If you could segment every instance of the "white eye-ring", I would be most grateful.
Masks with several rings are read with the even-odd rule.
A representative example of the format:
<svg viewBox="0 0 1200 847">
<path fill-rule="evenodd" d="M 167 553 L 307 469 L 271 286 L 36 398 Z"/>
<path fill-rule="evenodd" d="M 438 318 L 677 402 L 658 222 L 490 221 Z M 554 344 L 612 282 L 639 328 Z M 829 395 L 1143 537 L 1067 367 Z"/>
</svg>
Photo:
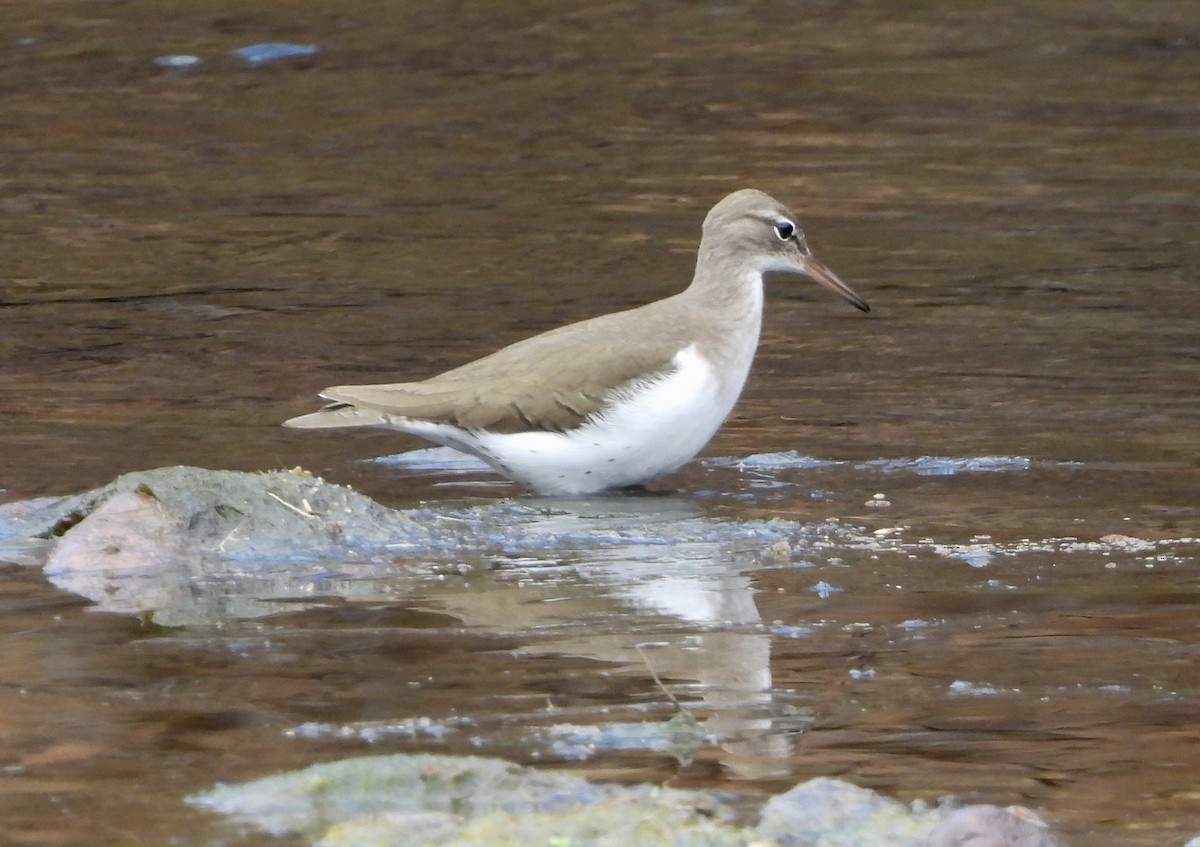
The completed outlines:
<svg viewBox="0 0 1200 847">
<path fill-rule="evenodd" d="M 785 242 L 793 238 L 796 232 L 796 225 L 790 221 L 785 219 L 780 219 L 774 225 L 774 231 L 776 235 L 780 240 Z"/>
</svg>

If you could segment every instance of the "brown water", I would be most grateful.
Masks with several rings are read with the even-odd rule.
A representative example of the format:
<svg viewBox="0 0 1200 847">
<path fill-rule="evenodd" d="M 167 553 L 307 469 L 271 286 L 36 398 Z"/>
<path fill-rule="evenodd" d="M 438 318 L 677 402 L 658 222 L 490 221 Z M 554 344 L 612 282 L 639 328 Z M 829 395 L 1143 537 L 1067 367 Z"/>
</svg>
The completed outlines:
<svg viewBox="0 0 1200 847">
<path fill-rule="evenodd" d="M 673 508 L 721 518 L 837 519 L 870 532 L 900 526 L 908 547 L 694 561 L 686 549 L 637 560 L 491 561 L 391 599 L 328 599 L 222 625 L 160 628 L 96 612 L 25 567 L 0 572 L 0 842 L 24 845 L 212 843 L 214 822 L 179 802 L 188 791 L 367 750 L 483 751 L 616 779 L 769 792 L 813 775 L 837 775 L 907 798 L 949 793 L 1038 807 L 1074 845 L 1179 845 L 1200 831 L 1200 592 L 1194 538 L 1200 534 L 1200 245 L 1200 14 L 1189 2 L 831 3 L 396 4 L 67 2 L 0 8 L 1 204 L 0 497 L 83 491 L 130 469 L 181 463 L 248 469 L 301 465 L 396 504 L 518 495 L 515 490 L 380 470 L 355 460 L 418 445 L 382 433 L 336 437 L 278 429 L 326 384 L 427 375 L 544 328 L 666 295 L 687 282 L 703 212 L 730 189 L 756 185 L 797 208 L 816 253 L 873 304 L 866 318 L 800 280 L 774 279 L 761 352 L 743 402 L 706 454 L 719 458 L 785 450 L 847 462 L 764 488 L 738 470 L 693 464 L 663 486 L 680 493 L 634 505 L 652 516 Z M 624 751 L 565 761 L 528 741 L 529 725 L 641 720 L 671 713 L 646 663 L 725 740 L 682 768 L 662 753 Z M 285 735 L 303 722 L 393 721 L 415 716 L 476 722 L 447 736 L 337 742 Z M 1029 457 L 1026 471 L 926 476 L 859 464 L 925 455 Z M 320 44 L 317 59 L 251 71 L 225 51 L 268 39 Z M 1115 532 L 1157 543 L 1141 552 L 1046 541 L 1071 536 L 1090 543 Z M 193 52 L 208 61 L 192 75 L 158 71 L 154 56 Z M 950 546 L 972 541 L 1008 551 L 975 568 Z M 878 491 L 892 507 L 864 506 Z"/>
</svg>

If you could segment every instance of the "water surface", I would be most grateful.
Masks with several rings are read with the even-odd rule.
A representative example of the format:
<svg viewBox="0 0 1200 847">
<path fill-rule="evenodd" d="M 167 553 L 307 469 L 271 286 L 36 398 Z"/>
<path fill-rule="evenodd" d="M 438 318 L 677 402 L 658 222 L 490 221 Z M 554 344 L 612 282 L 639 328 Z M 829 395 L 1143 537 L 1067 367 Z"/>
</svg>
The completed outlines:
<svg viewBox="0 0 1200 847">
<path fill-rule="evenodd" d="M 169 628 L 96 611 L 27 568 L 5 566 L 0 584 L 0 840 L 20 844 L 210 843 L 214 823 L 179 799 L 208 785 L 370 750 L 485 751 L 616 779 L 767 793 L 814 775 L 838 775 L 907 799 L 948 793 L 1037 807 L 1075 845 L 1178 845 L 1200 832 L 1196 563 L 1200 350 L 1197 285 L 1199 27 L 1189 5 L 1172 2 L 656 4 L 388 4 L 342 10 L 318 4 L 26 4 L 1 10 L 0 83 L 5 140 L 0 297 L 0 497 L 83 491 L 130 469 L 182 463 L 243 470 L 301 465 L 399 506 L 486 503 L 521 493 L 484 475 L 420 474 L 357 461 L 419 445 L 384 433 L 328 436 L 279 429 L 327 384 L 430 375 L 539 330 L 670 294 L 688 281 L 703 213 L 727 191 L 754 185 L 794 206 L 817 255 L 873 304 L 866 318 L 798 278 L 772 279 L 762 348 L 743 401 L 705 456 L 629 508 L 715 520 L 837 521 L 881 545 L 745 550 L 630 548 L 394 563 L 421 576 L 365 593 L 328 575 L 305 596 L 276 597 L 261 616 Z M 631 724 L 672 714 L 655 674 L 718 738 L 684 767 L 659 750 L 558 747 L 530 737 L 531 726 Z M 304 724 L 356 727 L 416 718 L 457 729 L 363 740 L 293 732 Z M 267 40 L 320 45 L 315 57 L 249 70 L 227 53 Z M 921 474 L 910 460 L 929 455 L 965 460 L 996 455 L 1029 461 L 1006 471 Z M 791 450 L 836 464 L 774 470 L 722 461 Z M 190 74 L 162 70 L 154 58 L 195 54 L 205 63 Z"/>
</svg>

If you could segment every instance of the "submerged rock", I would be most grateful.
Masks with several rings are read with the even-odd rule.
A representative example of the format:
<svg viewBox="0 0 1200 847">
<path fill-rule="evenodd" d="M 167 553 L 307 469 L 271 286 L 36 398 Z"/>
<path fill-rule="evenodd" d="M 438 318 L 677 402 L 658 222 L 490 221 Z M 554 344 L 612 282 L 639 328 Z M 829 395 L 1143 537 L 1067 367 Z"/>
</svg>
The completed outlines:
<svg viewBox="0 0 1200 847">
<path fill-rule="evenodd" d="M 307 58 L 315 55 L 320 51 L 316 44 L 299 44 L 283 42 L 263 42 L 232 50 L 231 54 L 253 67 L 257 67 L 285 59 Z"/>
<path fill-rule="evenodd" d="M 1142 559 L 1147 550 L 1111 536 L 1094 543 L 1067 537 L 1003 544 L 979 535 L 971 544 L 946 545 L 927 538 L 906 540 L 903 526 L 868 533 L 832 519 L 818 522 L 713 516 L 692 496 L 500 499 L 473 503 L 433 503 L 411 510 L 392 510 L 346 487 L 330 484 L 300 470 L 253 473 L 174 467 L 131 473 L 89 493 L 0 504 L 0 562 L 46 567 L 52 582 L 95 601 L 97 610 L 148 615 L 165 626 L 259 617 L 323 598 L 393 602 L 425 579 L 520 568 L 568 568 L 590 581 L 606 583 L 614 603 L 697 622 L 760 622 L 749 594 L 730 594 L 747 559 L 777 567 L 807 567 L 840 562 L 840 550 L 909 557 L 929 551 L 965 559 L 975 566 L 1030 552 L 1085 552 Z M 1196 542 L 1186 538 L 1151 542 L 1153 551 Z M 822 579 L 812 589 L 828 598 L 839 587 Z"/>
<path fill-rule="evenodd" d="M 593 573 L 602 575 L 610 562 L 620 562 L 621 592 L 637 591 L 629 575 L 667 570 L 684 579 L 704 568 L 726 570 L 737 555 L 758 555 L 763 549 L 808 544 L 831 550 L 835 544 L 864 541 L 863 534 L 835 523 L 803 524 L 794 521 L 713 519 L 687 498 L 583 498 L 566 501 L 500 500 L 471 505 L 437 504 L 410 510 L 392 510 L 346 487 L 330 484 L 300 470 L 253 473 L 174 467 L 131 473 L 85 494 L 0 505 L 0 561 L 46 566 L 47 576 L 58 586 L 93 600 L 104 611 L 152 616 L 156 624 L 179 625 L 257 617 L 278 611 L 281 603 L 336 595 L 345 599 L 396 599 L 441 567 L 489 570 L 495 561 L 586 562 Z M 698 613 L 694 600 L 685 597 L 688 615 Z"/>
<path fill-rule="evenodd" d="M 198 56 L 187 54 L 170 54 L 156 57 L 153 61 L 155 65 L 166 70 L 179 71 L 191 70 L 197 68 L 203 64 L 203 60 Z"/>
<path fill-rule="evenodd" d="M 468 507 L 437 506 L 404 511 L 390 509 L 346 487 L 328 483 L 301 470 L 254 473 L 173 467 L 128 473 L 105 486 L 83 494 L 0 505 L 0 544 L 29 538 L 56 541 L 74 532 L 79 539 L 89 533 L 101 552 L 113 546 L 105 537 L 124 516 L 130 536 L 160 540 L 165 547 L 184 546 L 189 555 L 241 562 L 318 561 L 348 556 L 362 559 L 383 553 L 482 550 L 516 553 L 549 548 L 592 548 L 691 544 L 736 546 L 754 550 L 796 539 L 862 541 L 863 534 L 835 523 L 807 525 L 785 520 L 734 521 L 709 519 L 694 503 L 668 498 L 578 498 L 563 503 L 499 501 Z M 141 494 L 100 511 L 103 505 L 118 494 Z"/>
</svg>

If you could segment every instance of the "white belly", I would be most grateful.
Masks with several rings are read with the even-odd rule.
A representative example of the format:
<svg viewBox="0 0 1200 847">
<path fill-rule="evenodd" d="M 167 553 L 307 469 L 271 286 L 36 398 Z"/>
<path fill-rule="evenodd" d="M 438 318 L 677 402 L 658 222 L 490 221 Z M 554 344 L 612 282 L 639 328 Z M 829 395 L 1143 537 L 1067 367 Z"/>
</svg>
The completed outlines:
<svg viewBox="0 0 1200 847">
<path fill-rule="evenodd" d="M 632 386 L 605 413 L 566 433 L 532 432 L 505 434 L 463 431 L 456 428 L 413 421 L 414 426 L 405 429 L 433 441 L 478 455 L 506 475 L 540 493 L 551 495 L 580 495 L 647 482 L 673 471 L 694 457 L 714 435 L 736 403 L 745 377 L 744 372 L 725 384 L 718 380 L 708 362 L 690 346 L 674 356 L 674 369 L 659 379 Z"/>
</svg>

